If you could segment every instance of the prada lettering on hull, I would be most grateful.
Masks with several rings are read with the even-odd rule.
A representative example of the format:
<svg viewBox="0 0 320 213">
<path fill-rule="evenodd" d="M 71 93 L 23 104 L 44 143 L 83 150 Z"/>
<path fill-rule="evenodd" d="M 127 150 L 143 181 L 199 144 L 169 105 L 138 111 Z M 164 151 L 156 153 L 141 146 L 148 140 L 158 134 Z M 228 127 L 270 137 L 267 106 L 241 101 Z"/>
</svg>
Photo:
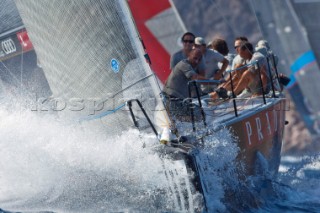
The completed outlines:
<svg viewBox="0 0 320 213">
<path fill-rule="evenodd" d="M 244 122 L 245 137 L 245 141 L 247 141 L 246 147 L 247 146 L 248 147 L 267 142 L 273 142 L 273 141 L 278 134 L 282 135 L 283 128 L 284 122 L 284 112 L 278 109 L 274 108 L 273 109 L 267 110 L 257 114 L 256 116 L 253 116 L 249 119 Z"/>
</svg>

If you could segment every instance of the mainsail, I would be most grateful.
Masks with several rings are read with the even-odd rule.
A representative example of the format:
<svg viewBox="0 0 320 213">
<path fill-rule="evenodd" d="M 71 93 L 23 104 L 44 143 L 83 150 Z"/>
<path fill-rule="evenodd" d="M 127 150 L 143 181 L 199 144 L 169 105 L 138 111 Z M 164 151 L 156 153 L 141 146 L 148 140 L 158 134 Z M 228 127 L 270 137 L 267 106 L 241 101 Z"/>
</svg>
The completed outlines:
<svg viewBox="0 0 320 213">
<path fill-rule="evenodd" d="M 251 1 L 253 6 L 264 37 L 270 42 L 272 49 L 280 56 L 279 71 L 284 73 L 290 76 L 291 81 L 287 88 L 308 129 L 313 136 L 320 135 L 319 122 L 320 104 L 316 98 L 320 87 L 318 80 L 320 77 L 319 67 L 316 58 L 319 58 L 317 39 L 314 23 L 318 23 L 319 19 L 318 10 L 320 3 L 317 1 L 264 1 L 261 0 L 257 1 Z M 289 71 L 286 67 L 290 67 Z M 305 27 L 306 31 L 302 28 Z"/>
<path fill-rule="evenodd" d="M 52 110 L 57 111 L 62 116 L 68 118 L 72 121 L 92 124 L 97 128 L 104 124 L 103 130 L 109 135 L 114 135 L 126 130 L 132 124 L 132 120 L 127 110 L 124 106 L 126 101 L 130 99 L 139 99 L 152 120 L 155 109 L 162 102 L 157 99 L 160 89 L 157 85 L 156 78 L 143 57 L 143 49 L 131 18 L 126 2 L 113 0 L 105 1 L 70 0 L 46 0 L 42 1 L 34 0 L 29 1 L 15 0 L 16 4 L 36 51 L 38 58 L 47 78 L 53 94 L 50 100 Z M 141 128 L 148 125 L 145 119 L 141 117 L 139 123 Z"/>
</svg>

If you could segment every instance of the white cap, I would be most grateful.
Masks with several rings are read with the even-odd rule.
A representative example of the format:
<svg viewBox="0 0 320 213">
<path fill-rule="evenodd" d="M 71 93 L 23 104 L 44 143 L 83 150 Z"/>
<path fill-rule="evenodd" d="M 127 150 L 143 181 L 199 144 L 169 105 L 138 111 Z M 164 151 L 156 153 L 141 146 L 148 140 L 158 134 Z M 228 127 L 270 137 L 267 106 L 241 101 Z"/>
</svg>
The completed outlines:
<svg viewBox="0 0 320 213">
<path fill-rule="evenodd" d="M 256 48 L 265 47 L 268 51 L 270 48 L 268 41 L 264 40 L 260 40 L 260 42 L 259 40 L 256 46 Z"/>
<path fill-rule="evenodd" d="M 206 45 L 206 44 L 205 40 L 201 37 L 196 37 L 195 40 L 195 44 L 198 45 Z"/>
</svg>

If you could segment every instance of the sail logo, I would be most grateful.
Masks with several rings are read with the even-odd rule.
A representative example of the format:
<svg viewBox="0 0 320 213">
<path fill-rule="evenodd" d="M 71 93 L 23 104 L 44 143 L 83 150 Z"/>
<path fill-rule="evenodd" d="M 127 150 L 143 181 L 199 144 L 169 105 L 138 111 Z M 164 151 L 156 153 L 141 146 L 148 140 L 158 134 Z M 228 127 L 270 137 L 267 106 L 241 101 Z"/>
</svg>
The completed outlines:
<svg viewBox="0 0 320 213">
<path fill-rule="evenodd" d="M 117 60 L 113 58 L 111 61 L 111 67 L 114 72 L 114 73 L 118 73 L 120 69 L 120 64 Z"/>
<path fill-rule="evenodd" d="M 2 41 L 1 44 L 2 49 L 6 54 L 10 54 L 16 52 L 16 50 L 17 50 L 14 42 L 10 37 L 9 39 Z"/>
</svg>

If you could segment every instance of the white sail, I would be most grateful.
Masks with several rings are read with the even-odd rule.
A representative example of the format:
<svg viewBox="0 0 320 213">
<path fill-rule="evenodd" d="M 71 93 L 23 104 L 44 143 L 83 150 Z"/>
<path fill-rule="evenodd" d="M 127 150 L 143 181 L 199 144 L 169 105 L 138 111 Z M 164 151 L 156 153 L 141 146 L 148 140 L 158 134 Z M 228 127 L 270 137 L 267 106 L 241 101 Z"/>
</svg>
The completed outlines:
<svg viewBox="0 0 320 213">
<path fill-rule="evenodd" d="M 43 68 L 53 94 L 50 101 L 52 110 L 59 112 L 61 116 L 69 118 L 75 121 L 85 121 L 82 123 L 104 124 L 106 133 L 111 134 L 118 134 L 132 126 L 132 120 L 123 104 L 130 99 L 139 99 L 153 120 L 152 116 L 156 107 L 159 103 L 158 97 L 161 90 L 156 85 L 154 74 L 148 67 L 141 53 L 143 49 L 139 43 L 138 34 L 134 31 L 134 27 L 126 8 L 126 4 L 122 1 L 52 0 L 39 1 L 35 0 L 28 1 L 16 0 L 16 4 L 37 53 L 38 58 Z M 148 125 L 140 117 L 140 127 Z"/>
</svg>

